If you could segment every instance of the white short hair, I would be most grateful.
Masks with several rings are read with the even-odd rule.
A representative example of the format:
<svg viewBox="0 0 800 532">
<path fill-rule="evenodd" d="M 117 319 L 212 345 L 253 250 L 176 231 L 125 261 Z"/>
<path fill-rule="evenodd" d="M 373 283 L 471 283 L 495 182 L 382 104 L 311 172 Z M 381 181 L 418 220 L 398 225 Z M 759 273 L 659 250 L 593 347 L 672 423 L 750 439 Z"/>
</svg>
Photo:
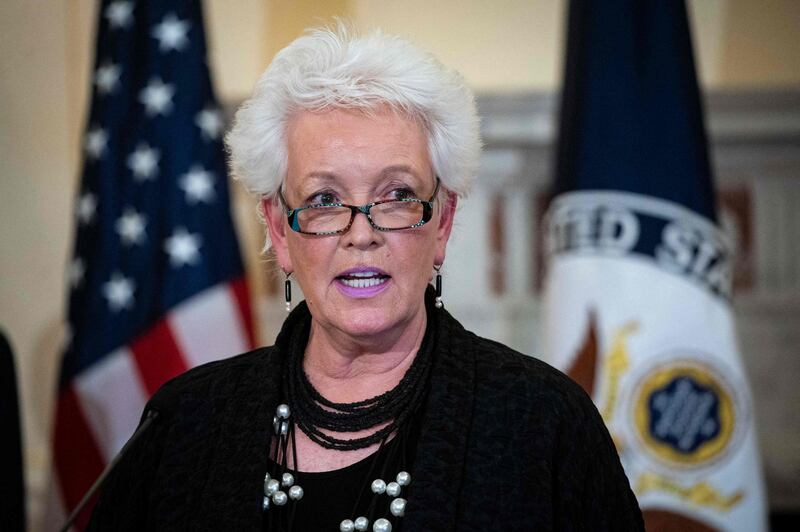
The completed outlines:
<svg viewBox="0 0 800 532">
<path fill-rule="evenodd" d="M 444 187 L 463 197 L 468 193 L 476 175 L 481 147 L 478 118 L 473 94 L 457 72 L 444 66 L 435 57 L 400 38 L 376 30 L 364 36 L 357 35 L 339 22 L 336 27 L 311 29 L 280 51 L 258 81 L 251 96 L 237 111 L 232 129 L 226 136 L 232 174 L 252 193 L 265 197 L 274 196 L 286 177 L 288 162 L 286 126 L 293 113 L 299 110 L 319 111 L 338 108 L 363 110 L 368 113 L 386 105 L 419 121 L 426 130 L 432 167 Z"/>
</svg>

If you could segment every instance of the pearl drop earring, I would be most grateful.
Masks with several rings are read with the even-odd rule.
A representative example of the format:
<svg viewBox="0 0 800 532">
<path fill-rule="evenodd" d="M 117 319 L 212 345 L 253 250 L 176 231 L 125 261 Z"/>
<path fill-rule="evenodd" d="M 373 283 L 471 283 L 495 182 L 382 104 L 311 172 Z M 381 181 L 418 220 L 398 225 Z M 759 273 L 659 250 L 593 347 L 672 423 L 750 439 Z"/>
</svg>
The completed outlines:
<svg viewBox="0 0 800 532">
<path fill-rule="evenodd" d="M 443 308 L 442 295 L 442 277 L 440 273 L 441 265 L 438 266 L 434 265 L 434 269 L 437 273 L 436 272 L 435 285 L 435 307 L 439 309 Z"/>
<path fill-rule="evenodd" d="M 286 276 L 284 285 L 285 291 L 285 296 L 286 310 L 287 312 L 291 311 L 291 283 L 290 278 L 291 272 L 285 274 Z"/>
</svg>

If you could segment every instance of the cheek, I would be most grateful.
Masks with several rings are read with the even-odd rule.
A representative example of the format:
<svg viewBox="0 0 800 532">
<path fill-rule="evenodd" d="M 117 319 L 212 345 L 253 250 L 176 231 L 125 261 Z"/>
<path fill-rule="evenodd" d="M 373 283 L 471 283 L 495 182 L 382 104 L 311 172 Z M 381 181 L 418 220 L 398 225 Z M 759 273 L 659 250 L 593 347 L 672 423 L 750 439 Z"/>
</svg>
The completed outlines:
<svg viewBox="0 0 800 532">
<path fill-rule="evenodd" d="M 417 279 L 421 282 L 426 282 L 430 277 L 438 246 L 434 233 L 429 234 L 423 234 L 421 233 L 409 235 L 412 238 L 406 238 L 392 246 L 392 255 L 389 260 L 395 261 L 399 264 L 404 265 L 402 269 L 406 275 L 411 276 Z"/>
</svg>

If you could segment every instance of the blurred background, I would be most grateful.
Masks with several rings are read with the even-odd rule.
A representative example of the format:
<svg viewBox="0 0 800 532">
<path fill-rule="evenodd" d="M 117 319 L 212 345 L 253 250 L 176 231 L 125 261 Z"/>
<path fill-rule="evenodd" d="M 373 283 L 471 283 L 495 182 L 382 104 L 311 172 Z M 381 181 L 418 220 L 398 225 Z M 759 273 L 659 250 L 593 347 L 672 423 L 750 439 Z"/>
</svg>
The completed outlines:
<svg viewBox="0 0 800 532">
<path fill-rule="evenodd" d="M 207 0 L 204 5 L 212 80 L 228 116 L 247 95 L 274 53 L 310 26 L 329 22 L 334 15 L 346 18 L 358 28 L 378 27 L 405 37 L 434 53 L 442 62 L 459 70 L 477 93 L 486 150 L 478 182 L 471 197 L 461 205 L 445 271 L 445 295 L 448 307 L 470 329 L 527 353 L 539 353 L 541 266 L 537 228 L 553 169 L 553 133 L 563 67 L 567 4 L 564 0 L 327 0 Z M 757 424 L 771 510 L 788 512 L 800 510 L 800 388 L 796 384 L 800 371 L 800 37 L 800 3 L 795 0 L 690 0 L 688 4 L 698 74 L 706 106 L 706 118 L 723 225 L 737 244 L 734 303 L 742 356 L 753 391 Z M 60 353 L 65 335 L 66 270 L 74 231 L 73 212 L 91 84 L 97 7 L 95 1 L 4 0 L 0 8 L 0 322 L 14 347 L 20 388 L 30 530 L 39 530 L 50 466 L 49 437 Z M 259 255 L 263 240 L 252 200 L 234 185 L 233 208 L 255 298 L 259 344 L 270 344 L 283 318 L 282 290 Z"/>
</svg>

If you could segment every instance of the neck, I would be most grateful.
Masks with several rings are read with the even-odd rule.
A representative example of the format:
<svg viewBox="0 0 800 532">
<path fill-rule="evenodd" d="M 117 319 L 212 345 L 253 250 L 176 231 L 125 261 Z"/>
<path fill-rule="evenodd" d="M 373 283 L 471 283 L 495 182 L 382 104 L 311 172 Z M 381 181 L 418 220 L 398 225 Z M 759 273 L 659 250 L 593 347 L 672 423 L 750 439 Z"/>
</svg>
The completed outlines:
<svg viewBox="0 0 800 532">
<path fill-rule="evenodd" d="M 313 320 L 303 363 L 304 369 L 311 383 L 324 397 L 334 402 L 353 402 L 377 396 L 395 387 L 411 365 L 419 349 L 425 333 L 427 318 L 424 307 L 399 334 L 366 339 L 353 338 L 336 331 L 328 331 Z"/>
</svg>

